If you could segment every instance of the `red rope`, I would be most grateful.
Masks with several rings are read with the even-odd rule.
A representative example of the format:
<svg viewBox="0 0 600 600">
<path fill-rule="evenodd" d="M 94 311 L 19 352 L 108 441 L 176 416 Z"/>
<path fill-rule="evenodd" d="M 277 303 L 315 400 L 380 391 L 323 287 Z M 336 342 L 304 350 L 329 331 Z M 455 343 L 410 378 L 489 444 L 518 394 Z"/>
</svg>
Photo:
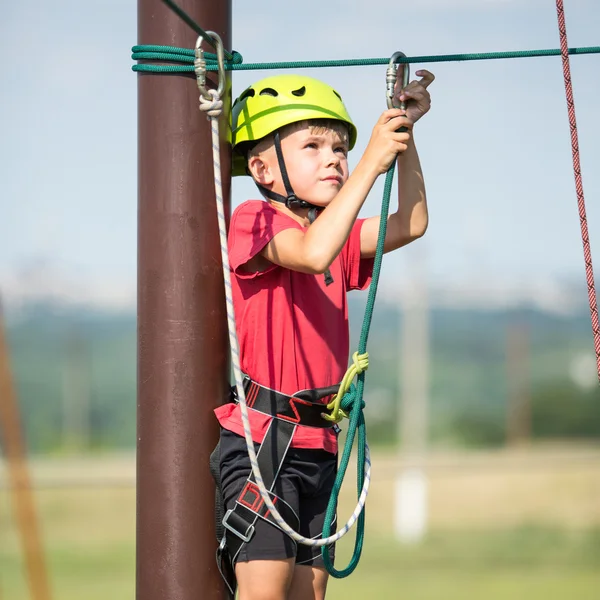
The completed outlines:
<svg viewBox="0 0 600 600">
<path fill-rule="evenodd" d="M 567 102 L 571 136 L 573 163 L 584 255 L 588 293 L 598 373 L 600 380 L 600 330 L 593 269 L 591 251 L 588 231 L 586 211 L 580 164 L 578 135 L 572 86 L 563 0 L 556 0 L 559 32 L 566 98 Z"/>
</svg>

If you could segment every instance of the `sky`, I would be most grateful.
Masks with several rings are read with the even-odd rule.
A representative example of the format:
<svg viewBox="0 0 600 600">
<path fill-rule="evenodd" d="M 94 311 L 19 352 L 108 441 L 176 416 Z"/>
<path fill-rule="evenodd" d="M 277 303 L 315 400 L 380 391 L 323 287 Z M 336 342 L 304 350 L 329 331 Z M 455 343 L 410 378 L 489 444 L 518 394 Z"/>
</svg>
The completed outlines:
<svg viewBox="0 0 600 600">
<path fill-rule="evenodd" d="M 131 71 L 130 47 L 137 42 L 137 3 L 133 0 L 44 1 L 23 0 L 6 4 L 0 24 L 0 50 L 4 59 L 0 89 L 0 210 L 0 289 L 5 296 L 53 294 L 72 300 L 110 306 L 134 306 L 136 283 L 137 161 L 136 74 Z M 430 88 L 433 109 L 415 127 L 415 137 L 425 175 L 431 223 L 424 239 L 385 258 L 381 282 L 382 294 L 391 299 L 411 286 L 417 273 L 429 283 L 434 297 L 484 303 L 527 297 L 551 307 L 569 302 L 572 287 L 585 303 L 585 275 L 572 165 L 570 138 L 560 57 L 414 65 L 432 70 L 437 78 Z M 232 45 L 249 62 L 386 57 L 400 49 L 409 56 L 556 48 L 560 47 L 554 0 L 423 0 L 408 2 L 342 0 L 289 2 L 233 0 Z M 600 117 L 598 113 L 600 54 L 570 57 L 592 252 L 600 245 Z M 304 74 L 319 77 L 339 90 L 359 130 L 358 142 L 349 160 L 355 166 L 385 105 L 385 66 L 303 70 Z M 564 0 L 570 46 L 600 46 L 600 4 L 595 0 Z M 232 206 L 259 195 L 250 180 L 234 179 Z M 255 80 L 274 72 L 234 72 L 234 96 Z M 383 187 L 383 176 L 366 202 L 361 216 L 378 215 Z"/>
</svg>

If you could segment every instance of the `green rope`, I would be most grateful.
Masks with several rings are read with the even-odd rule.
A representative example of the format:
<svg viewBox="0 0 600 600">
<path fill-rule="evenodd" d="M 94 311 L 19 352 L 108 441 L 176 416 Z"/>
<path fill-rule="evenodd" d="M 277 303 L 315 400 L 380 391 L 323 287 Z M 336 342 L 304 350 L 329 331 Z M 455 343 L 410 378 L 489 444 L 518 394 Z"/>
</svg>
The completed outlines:
<svg viewBox="0 0 600 600">
<path fill-rule="evenodd" d="M 214 48 L 216 48 L 215 40 L 199 25 L 180 7 L 176 3 L 171 0 L 163 0 L 164 3 L 178 16 L 207 42 Z M 232 59 L 233 55 L 226 50 L 224 50 L 224 54 L 227 59 Z"/>
<path fill-rule="evenodd" d="M 194 72 L 194 50 L 164 46 L 137 45 L 132 48 L 132 60 L 149 60 L 185 63 L 181 65 L 163 65 L 141 64 L 133 65 L 132 70 L 139 72 L 167 73 L 180 72 Z M 242 55 L 232 50 L 232 59 L 225 60 L 225 70 L 231 71 L 244 70 L 292 69 L 329 67 L 366 66 L 388 64 L 389 58 L 344 59 L 338 60 L 304 61 L 260 63 L 252 63 L 244 64 Z M 561 56 L 561 49 L 542 49 L 534 50 L 482 53 L 414 56 L 399 59 L 398 63 L 423 63 L 448 62 L 555 56 Z M 569 48 L 569 55 L 579 55 L 600 53 L 600 46 Z M 214 72 L 217 68 L 215 54 L 205 53 L 207 64 L 206 69 Z"/>
<path fill-rule="evenodd" d="M 357 489 L 359 497 L 364 483 L 364 478 L 366 435 L 366 428 L 363 411 L 364 405 L 363 399 L 364 385 L 366 372 L 362 371 L 357 378 L 357 383 L 342 399 L 342 409 L 349 413 L 349 422 L 346 441 L 326 513 L 323 531 L 323 538 L 331 536 L 331 526 L 335 519 L 338 499 L 352 450 L 356 432 L 358 431 L 357 456 Z M 358 355 L 366 354 L 367 344 L 373 314 L 383 257 L 391 193 L 395 167 L 395 163 L 392 163 L 385 180 L 378 237 L 371 284 L 369 290 L 358 348 Z M 354 571 L 359 562 L 362 552 L 364 537 L 365 509 L 362 510 L 357 522 L 357 530 L 353 555 L 347 567 L 342 570 L 337 570 L 331 561 L 327 547 L 323 546 L 321 550 L 326 569 L 335 578 L 345 578 Z"/>
</svg>

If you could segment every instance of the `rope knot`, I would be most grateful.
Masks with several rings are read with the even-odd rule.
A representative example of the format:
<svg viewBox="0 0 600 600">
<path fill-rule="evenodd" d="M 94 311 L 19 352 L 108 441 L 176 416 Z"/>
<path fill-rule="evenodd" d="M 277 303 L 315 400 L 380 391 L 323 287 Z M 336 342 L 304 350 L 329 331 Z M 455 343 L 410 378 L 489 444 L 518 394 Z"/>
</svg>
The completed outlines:
<svg viewBox="0 0 600 600">
<path fill-rule="evenodd" d="M 223 102 L 219 96 L 217 90 L 211 89 L 207 91 L 210 97 L 208 98 L 201 94 L 199 99 L 200 103 L 199 107 L 201 111 L 206 113 L 209 118 L 218 118 L 222 114 L 223 108 Z"/>
<path fill-rule="evenodd" d="M 233 64 L 242 64 L 243 62 L 243 56 L 238 52 L 234 50 L 232 52 L 232 58 L 230 62 Z"/>
<path fill-rule="evenodd" d="M 369 357 L 368 352 L 360 355 L 356 351 L 352 357 L 355 368 L 356 376 L 367 370 L 369 365 Z"/>
<path fill-rule="evenodd" d="M 352 355 L 353 365 L 348 369 L 340 385 L 338 392 L 327 406 L 327 409 L 331 411 L 331 414 L 322 414 L 323 418 L 336 423 L 340 422 L 344 418 L 348 418 L 348 412 L 343 408 L 353 406 L 356 393 L 356 390 L 352 382 L 355 377 L 368 369 L 369 363 L 368 353 L 360 354 L 356 352 Z"/>
</svg>

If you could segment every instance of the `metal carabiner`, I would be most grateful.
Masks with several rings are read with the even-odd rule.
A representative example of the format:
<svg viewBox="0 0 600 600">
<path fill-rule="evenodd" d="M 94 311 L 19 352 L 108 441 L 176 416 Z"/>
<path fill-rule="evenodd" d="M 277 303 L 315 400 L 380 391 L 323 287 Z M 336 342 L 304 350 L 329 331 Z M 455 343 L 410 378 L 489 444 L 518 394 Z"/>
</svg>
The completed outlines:
<svg viewBox="0 0 600 600">
<path fill-rule="evenodd" d="M 403 58 L 407 58 L 403 52 L 398 51 L 391 56 L 386 73 L 386 99 L 388 108 L 396 108 L 405 109 L 406 107 L 405 102 L 395 103 L 394 90 L 397 78 L 397 73 L 399 65 L 398 59 Z M 402 89 L 408 85 L 410 77 L 410 68 L 408 63 L 403 63 L 403 78 Z"/>
<path fill-rule="evenodd" d="M 199 36 L 196 41 L 195 50 L 194 68 L 197 80 L 197 84 L 201 94 L 206 99 L 210 101 L 211 97 L 206 86 L 206 61 L 204 57 L 204 53 L 201 47 L 203 36 Z M 222 97 L 225 87 L 224 49 L 222 40 L 218 34 L 210 30 L 205 33 L 215 40 L 216 46 L 218 73 L 217 93 L 220 99 Z"/>
</svg>

